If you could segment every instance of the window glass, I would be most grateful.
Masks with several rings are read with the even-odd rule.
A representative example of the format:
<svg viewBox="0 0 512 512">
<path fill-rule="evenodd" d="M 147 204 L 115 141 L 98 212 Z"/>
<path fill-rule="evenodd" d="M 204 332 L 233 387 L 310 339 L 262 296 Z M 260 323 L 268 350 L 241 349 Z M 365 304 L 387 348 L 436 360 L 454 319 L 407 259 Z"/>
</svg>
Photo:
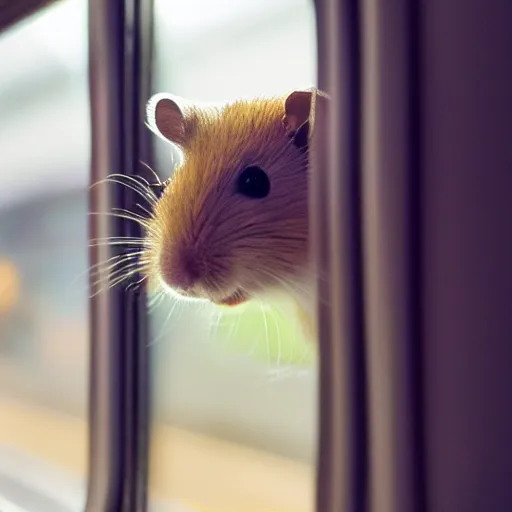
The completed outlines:
<svg viewBox="0 0 512 512">
<path fill-rule="evenodd" d="M 153 412 L 150 483 L 152 503 L 164 507 L 176 502 L 191 509 L 215 512 L 258 512 L 267 511 L 306 512 L 314 510 L 314 484 L 316 449 L 317 366 L 315 349 L 304 340 L 285 304 L 262 309 L 258 303 L 246 306 L 242 313 L 219 315 L 217 309 L 168 297 L 151 304 L 151 332 L 148 349 L 152 358 Z M 156 74 L 153 92 L 166 91 L 195 101 L 223 101 L 284 93 L 291 90 L 309 87 L 316 84 L 316 40 L 313 4 L 308 0 L 245 0 L 238 2 L 227 0 L 157 0 L 155 8 L 156 32 Z M 156 151 L 155 170 L 165 178 L 172 174 L 174 150 L 171 145 L 155 137 Z"/>
<path fill-rule="evenodd" d="M 83 510 L 85 498 L 85 476 L 87 457 L 88 324 L 87 255 L 87 190 L 89 166 L 89 127 L 87 65 L 87 2 L 83 0 L 65 0 L 43 10 L 0 35 L 0 151 L 2 163 L 0 171 L 0 510 L 12 510 L 15 506 L 31 512 L 58 512 L 62 510 Z"/>
</svg>

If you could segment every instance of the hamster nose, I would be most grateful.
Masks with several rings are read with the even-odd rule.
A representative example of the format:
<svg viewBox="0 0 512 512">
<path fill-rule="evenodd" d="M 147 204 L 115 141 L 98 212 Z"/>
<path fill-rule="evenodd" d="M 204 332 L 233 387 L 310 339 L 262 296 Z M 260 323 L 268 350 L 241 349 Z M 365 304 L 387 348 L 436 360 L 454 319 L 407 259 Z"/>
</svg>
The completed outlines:
<svg viewBox="0 0 512 512">
<path fill-rule="evenodd" d="M 193 286 L 201 279 L 202 275 L 199 262 L 193 252 L 186 250 L 181 251 L 163 252 L 161 258 L 161 268 L 162 276 L 166 283 L 172 288 L 177 290 L 190 291 Z"/>
</svg>

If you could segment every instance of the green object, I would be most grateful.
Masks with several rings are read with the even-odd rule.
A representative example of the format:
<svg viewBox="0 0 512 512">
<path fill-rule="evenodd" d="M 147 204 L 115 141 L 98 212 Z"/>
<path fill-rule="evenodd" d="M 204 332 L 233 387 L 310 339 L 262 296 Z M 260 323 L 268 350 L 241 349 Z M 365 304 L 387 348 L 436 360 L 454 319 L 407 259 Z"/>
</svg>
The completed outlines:
<svg viewBox="0 0 512 512">
<path fill-rule="evenodd" d="M 278 367 L 309 368 L 316 362 L 316 352 L 314 344 L 304 338 L 300 325 L 289 304 L 267 305 L 255 301 L 244 305 L 241 313 L 236 310 L 222 313 L 217 325 L 213 330 L 213 335 L 217 344 L 228 350 L 247 354 L 272 366 Z"/>
</svg>

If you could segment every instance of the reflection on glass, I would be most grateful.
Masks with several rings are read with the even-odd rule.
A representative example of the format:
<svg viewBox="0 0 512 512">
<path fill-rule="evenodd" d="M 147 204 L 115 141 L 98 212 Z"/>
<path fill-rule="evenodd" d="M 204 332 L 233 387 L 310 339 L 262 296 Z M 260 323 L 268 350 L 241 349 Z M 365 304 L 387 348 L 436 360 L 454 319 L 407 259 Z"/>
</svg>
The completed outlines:
<svg viewBox="0 0 512 512">
<path fill-rule="evenodd" d="M 2 159 L 0 176 L 0 510 L 20 509 L 37 512 L 81 511 L 84 505 L 84 480 L 87 463 L 86 423 L 88 374 L 87 279 L 87 190 L 89 147 L 89 131 L 86 64 L 87 36 L 86 0 L 67 0 L 41 12 L 0 35 L 0 152 Z"/>
<path fill-rule="evenodd" d="M 218 512 L 312 512 L 313 506 L 316 447 L 316 391 L 317 369 L 315 348 L 305 340 L 290 311 L 292 305 L 284 301 L 274 304 L 249 303 L 232 313 L 222 313 L 218 308 L 168 298 L 150 299 L 152 371 L 154 393 L 150 483 L 152 503 L 165 508 L 178 503 L 195 510 Z M 166 91 L 195 101 L 218 101 L 277 94 L 314 85 L 316 80 L 316 54 L 313 7 L 308 0 L 279 2 L 246 0 L 241 2 L 194 0 L 187 2 L 164 0 L 156 2 L 156 82 L 153 87 L 155 92 Z M 164 178 L 172 174 L 173 147 L 157 139 L 156 169 Z"/>
</svg>

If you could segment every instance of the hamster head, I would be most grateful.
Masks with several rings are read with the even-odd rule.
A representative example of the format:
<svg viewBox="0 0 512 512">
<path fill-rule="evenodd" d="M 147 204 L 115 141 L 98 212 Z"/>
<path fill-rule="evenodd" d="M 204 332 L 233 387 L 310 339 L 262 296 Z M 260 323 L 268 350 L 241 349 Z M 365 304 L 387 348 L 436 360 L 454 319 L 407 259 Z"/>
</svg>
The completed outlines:
<svg viewBox="0 0 512 512">
<path fill-rule="evenodd" d="M 235 102 L 219 107 L 200 107 L 173 96 L 158 94 L 148 102 L 147 114 L 149 127 L 159 135 L 180 148 L 183 154 L 182 162 L 174 171 L 155 207 L 147 234 L 147 260 L 152 261 L 151 270 L 166 288 L 185 298 L 208 300 L 219 305 L 233 306 L 255 297 L 261 297 L 275 289 L 292 293 L 294 285 L 309 265 L 308 162 L 309 116 L 312 92 L 297 91 L 286 97 Z"/>
</svg>

